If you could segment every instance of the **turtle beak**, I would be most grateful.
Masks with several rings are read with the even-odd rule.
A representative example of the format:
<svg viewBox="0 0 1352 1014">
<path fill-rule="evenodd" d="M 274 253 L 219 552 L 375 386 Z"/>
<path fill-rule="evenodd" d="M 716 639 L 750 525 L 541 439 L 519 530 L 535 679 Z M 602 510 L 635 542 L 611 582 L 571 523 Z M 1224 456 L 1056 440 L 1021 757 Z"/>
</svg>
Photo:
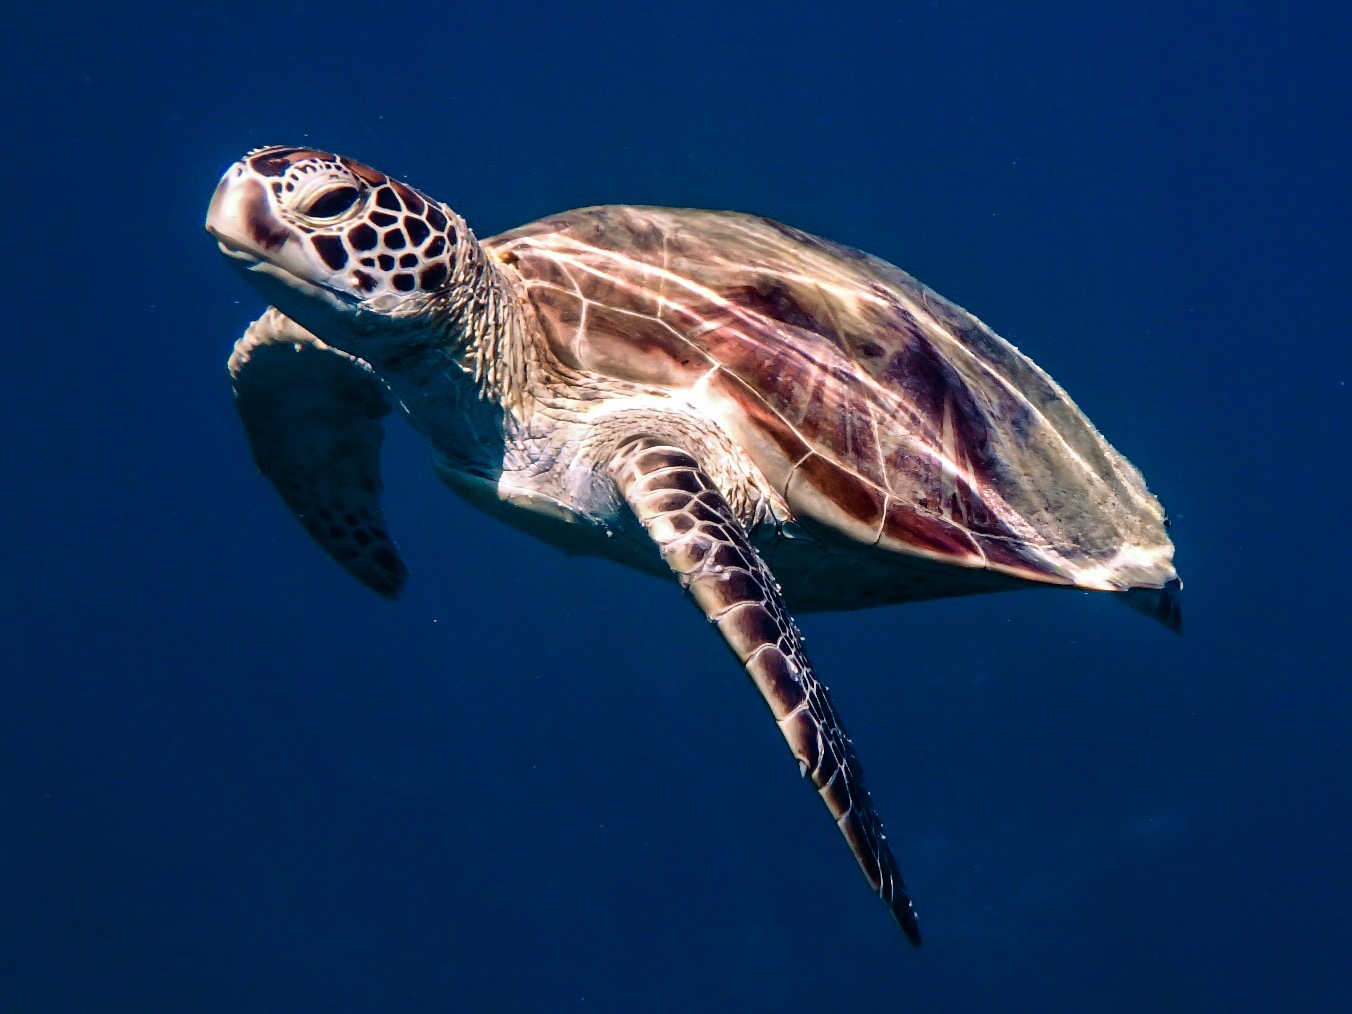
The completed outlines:
<svg viewBox="0 0 1352 1014">
<path fill-rule="evenodd" d="M 267 186 L 245 162 L 239 162 L 229 168 L 220 181 L 210 202 L 205 223 L 206 230 L 216 241 L 220 251 L 251 285 L 275 305 L 294 306 L 297 297 L 307 301 L 318 301 L 335 309 L 347 309 L 354 300 L 324 283 L 331 272 L 317 262 L 299 234 L 277 214 Z"/>
<path fill-rule="evenodd" d="M 223 176 L 210 202 L 205 224 L 207 230 L 217 241 L 222 253 L 233 259 L 251 261 L 277 260 L 285 253 L 291 231 L 273 214 L 266 188 L 242 163 L 236 163 Z"/>
</svg>

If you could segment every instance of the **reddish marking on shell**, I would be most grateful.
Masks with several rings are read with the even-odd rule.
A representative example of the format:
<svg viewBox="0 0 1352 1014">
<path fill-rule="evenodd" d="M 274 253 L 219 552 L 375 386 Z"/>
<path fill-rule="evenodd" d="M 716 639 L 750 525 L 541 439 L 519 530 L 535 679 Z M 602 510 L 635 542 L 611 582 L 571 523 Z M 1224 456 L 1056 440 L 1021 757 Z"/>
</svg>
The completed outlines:
<svg viewBox="0 0 1352 1014">
<path fill-rule="evenodd" d="M 785 495 L 792 509 L 798 510 L 800 501 L 811 506 L 810 515 L 821 516 L 822 505 L 813 503 L 806 485 L 828 504 L 827 518 L 833 513 L 842 517 L 853 534 L 862 541 L 872 543 L 884 516 L 884 494 L 877 486 L 861 478 L 852 471 L 817 454 L 812 454 L 800 463 L 791 475 Z"/>
<path fill-rule="evenodd" d="M 625 374 L 640 383 L 678 388 L 688 387 L 715 365 L 706 354 L 666 324 L 654 317 L 630 312 L 587 299 L 586 303 L 571 293 L 552 288 L 537 287 L 532 291 L 538 307 L 549 307 L 552 312 L 543 315 L 551 347 L 560 360 L 574 367 L 606 375 Z"/>
<path fill-rule="evenodd" d="M 926 554 L 965 559 L 974 564 L 979 564 L 982 555 L 973 539 L 965 529 L 943 519 L 917 510 L 910 504 L 894 501 L 888 504 L 880 542 L 884 547 L 918 550 Z"/>
<path fill-rule="evenodd" d="M 713 360 L 721 364 L 724 370 L 758 393 L 777 418 L 767 418 L 763 424 L 779 428 L 790 427 L 809 445 L 830 450 L 874 484 L 887 485 L 868 402 L 855 377 L 841 369 L 839 362 L 809 354 L 812 349 L 788 342 L 770 342 L 744 322 L 715 331 L 703 338 Z"/>
<path fill-rule="evenodd" d="M 548 303 L 551 297 L 548 288 L 554 288 L 580 296 L 577 284 L 560 261 L 554 258 L 540 255 L 538 251 L 527 248 L 519 250 L 509 250 L 511 262 L 528 283 L 531 296 L 538 302 Z"/>
<path fill-rule="evenodd" d="M 581 340 L 585 347 L 584 362 L 589 368 L 604 374 L 613 373 L 618 369 L 627 369 L 640 383 L 659 384 L 679 388 L 688 386 L 714 366 L 709 357 L 664 323 L 654 318 L 616 310 L 590 301 Z"/>
<path fill-rule="evenodd" d="M 538 286 L 531 288 L 530 293 L 538 311 L 550 348 L 561 363 L 575 370 L 583 369 L 583 362 L 579 354 L 579 344 L 576 339 L 577 331 L 583 320 L 584 300 L 574 292 Z"/>
<path fill-rule="evenodd" d="M 908 334 L 888 359 L 880 378 L 902 394 L 921 418 L 929 421 L 937 436 L 946 414 L 955 430 L 956 443 L 975 470 L 985 472 L 990 464 L 988 418 L 975 403 L 972 392 L 951 364 L 935 350 L 932 342 L 923 333 Z"/>
<path fill-rule="evenodd" d="M 1021 571 L 1027 573 L 1041 573 L 1046 567 L 1038 559 L 1027 552 L 1023 542 L 1005 538 L 983 537 L 978 539 L 989 563 L 1012 571 Z"/>
<path fill-rule="evenodd" d="M 720 369 L 709 377 L 704 388 L 714 413 L 729 428 L 757 462 L 771 485 L 782 494 L 793 466 L 811 452 L 812 448 L 768 406 L 759 392 L 725 370 Z"/>
<path fill-rule="evenodd" d="M 643 264 L 631 264 L 623 271 L 592 271 L 576 269 L 571 274 L 574 283 L 582 288 L 589 302 L 654 318 L 662 316 L 661 294 L 663 281 L 656 273 L 644 269 Z"/>
<path fill-rule="evenodd" d="M 801 297 L 798 288 L 771 274 L 761 274 L 748 284 L 732 286 L 722 289 L 720 294 L 746 312 L 757 315 L 767 322 L 774 322 L 791 330 L 826 339 L 843 352 L 848 352 L 848 346 L 844 338 L 838 333 L 830 320 L 811 310 L 806 300 Z"/>
</svg>

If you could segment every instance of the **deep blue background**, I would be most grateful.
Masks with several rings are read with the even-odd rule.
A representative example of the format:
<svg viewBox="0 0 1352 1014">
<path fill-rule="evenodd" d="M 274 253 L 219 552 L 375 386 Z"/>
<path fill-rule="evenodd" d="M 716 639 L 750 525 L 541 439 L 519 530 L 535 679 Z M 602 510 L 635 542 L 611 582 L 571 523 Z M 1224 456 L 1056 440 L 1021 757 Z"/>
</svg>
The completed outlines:
<svg viewBox="0 0 1352 1014">
<path fill-rule="evenodd" d="M 6 20 L 0 522 L 7 537 L 0 573 L 0 1010 L 9 1011 L 1097 1011 L 1328 1010 L 1349 1002 L 1352 691 L 1348 653 L 1349 252 L 1347 18 L 1328 4 L 936 2 L 847 5 L 611 4 L 561 16 L 562 5 L 274 2 L 159 14 L 158 5 L 51 8 Z M 1179 639 L 1102 597 L 1029 593 L 805 619 L 811 647 L 859 746 L 922 915 L 928 944 L 914 954 L 872 897 L 743 676 L 673 585 L 552 552 L 475 514 L 437 485 L 412 434 L 393 432 L 387 463 L 390 520 L 415 575 L 403 602 L 381 603 L 315 550 L 250 463 L 223 371 L 230 345 L 262 306 L 219 261 L 200 224 L 217 175 L 248 147 L 308 142 L 359 157 L 450 201 L 484 236 L 555 210 L 602 201 L 725 207 L 761 212 L 891 259 L 978 314 L 1044 365 L 1145 474 L 1174 517 L 1189 630 Z"/>
</svg>

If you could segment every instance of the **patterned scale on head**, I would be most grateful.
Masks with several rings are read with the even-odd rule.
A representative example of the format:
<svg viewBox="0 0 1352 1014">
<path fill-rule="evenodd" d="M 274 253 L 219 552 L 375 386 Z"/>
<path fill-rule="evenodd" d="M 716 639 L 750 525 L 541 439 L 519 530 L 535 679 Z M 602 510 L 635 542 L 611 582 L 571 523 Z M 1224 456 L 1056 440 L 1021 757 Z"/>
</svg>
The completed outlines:
<svg viewBox="0 0 1352 1014">
<path fill-rule="evenodd" d="M 245 254 L 277 263 L 293 275 L 339 295 L 365 302 L 371 309 L 388 309 L 416 294 L 430 294 L 441 290 L 452 273 L 454 250 L 465 225 L 453 212 L 416 190 L 359 162 L 329 153 L 299 148 L 273 147 L 253 151 L 234 167 L 235 185 L 219 193 L 243 204 L 235 220 L 244 224 L 246 235 L 216 236 Z"/>
</svg>

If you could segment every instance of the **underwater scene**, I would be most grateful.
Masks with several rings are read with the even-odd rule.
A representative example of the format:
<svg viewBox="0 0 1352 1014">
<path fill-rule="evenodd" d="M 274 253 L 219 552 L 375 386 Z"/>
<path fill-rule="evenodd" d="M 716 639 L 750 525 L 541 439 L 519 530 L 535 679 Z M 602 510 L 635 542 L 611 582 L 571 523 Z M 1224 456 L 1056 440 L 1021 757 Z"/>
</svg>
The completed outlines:
<svg viewBox="0 0 1352 1014">
<path fill-rule="evenodd" d="M 922 2 L 840 5 L 366 5 L 299 1 L 183 8 L 51 4 L 9 17 L 6 398 L 0 628 L 0 1012 L 116 1012 L 1327 1011 L 1349 1004 L 1352 694 L 1344 501 L 1351 422 L 1348 12 L 1331 5 Z"/>
</svg>

